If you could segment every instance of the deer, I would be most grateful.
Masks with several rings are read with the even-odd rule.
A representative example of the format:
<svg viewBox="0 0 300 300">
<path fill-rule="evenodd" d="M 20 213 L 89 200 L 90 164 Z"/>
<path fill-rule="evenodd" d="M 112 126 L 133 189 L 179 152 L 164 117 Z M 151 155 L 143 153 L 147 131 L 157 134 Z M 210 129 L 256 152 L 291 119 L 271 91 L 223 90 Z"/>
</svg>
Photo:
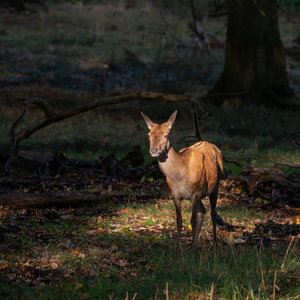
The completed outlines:
<svg viewBox="0 0 300 300">
<path fill-rule="evenodd" d="M 148 117 L 141 112 L 145 122 L 150 131 L 148 134 L 150 142 L 150 147 L 149 151 L 152 157 L 156 157 L 160 168 L 166 177 L 166 180 L 171 192 L 176 211 L 177 231 L 177 249 L 181 249 L 182 214 L 181 213 L 181 199 L 191 200 L 192 206 L 191 224 L 192 228 L 192 247 L 196 248 L 198 237 L 202 227 L 206 210 L 201 200 L 208 195 L 210 203 L 214 245 L 216 245 L 217 238 L 216 235 L 216 220 L 217 216 L 216 207 L 218 196 L 219 184 L 223 169 L 223 156 L 220 150 L 215 145 L 205 141 L 200 141 L 189 147 L 184 148 L 177 152 L 172 148 L 169 138 L 169 133 L 176 119 L 177 109 L 170 117 L 167 122 L 160 125 L 155 123 Z"/>
</svg>

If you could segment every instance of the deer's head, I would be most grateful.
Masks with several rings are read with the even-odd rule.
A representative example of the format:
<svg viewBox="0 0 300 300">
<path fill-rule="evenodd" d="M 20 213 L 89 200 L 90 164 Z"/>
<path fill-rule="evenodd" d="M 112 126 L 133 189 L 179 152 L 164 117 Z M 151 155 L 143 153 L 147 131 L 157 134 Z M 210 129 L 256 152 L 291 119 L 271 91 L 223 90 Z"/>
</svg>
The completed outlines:
<svg viewBox="0 0 300 300">
<path fill-rule="evenodd" d="M 167 122 L 160 125 L 152 122 L 150 118 L 145 115 L 141 112 L 142 115 L 150 131 L 148 135 L 149 136 L 150 144 L 150 151 L 149 149 L 150 154 L 154 157 L 158 157 L 170 148 L 169 135 L 170 129 L 171 129 L 176 117 L 177 113 L 177 111 L 175 111 L 171 116 Z"/>
</svg>

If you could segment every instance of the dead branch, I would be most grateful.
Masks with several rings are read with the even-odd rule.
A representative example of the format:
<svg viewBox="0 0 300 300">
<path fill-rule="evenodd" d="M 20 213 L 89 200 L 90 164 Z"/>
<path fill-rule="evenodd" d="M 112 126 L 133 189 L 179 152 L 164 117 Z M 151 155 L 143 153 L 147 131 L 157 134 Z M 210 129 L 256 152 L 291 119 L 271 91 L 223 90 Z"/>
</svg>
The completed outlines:
<svg viewBox="0 0 300 300">
<path fill-rule="evenodd" d="M 190 4 L 193 18 L 193 21 L 188 24 L 191 30 L 195 33 L 198 38 L 200 42 L 203 42 L 206 49 L 207 54 L 211 54 L 211 48 L 207 38 L 207 36 L 203 29 L 199 26 L 197 24 L 197 19 L 195 9 L 194 0 L 190 0 Z"/>
<path fill-rule="evenodd" d="M 193 104 L 195 108 L 207 114 L 209 111 L 201 101 L 196 97 L 185 95 L 175 95 L 150 92 L 141 92 L 139 93 L 122 96 L 118 96 L 110 98 L 99 99 L 84 105 L 60 112 L 54 113 L 47 101 L 35 97 L 24 100 L 24 108 L 20 117 L 14 122 L 12 132 L 14 137 L 13 140 L 13 145 L 1 148 L 0 151 L 0 161 L 6 161 L 8 156 L 10 158 L 7 162 L 5 168 L 6 172 L 9 168 L 11 160 L 18 145 L 22 140 L 26 139 L 31 135 L 37 131 L 52 124 L 60 121 L 83 113 L 94 109 L 101 106 L 110 105 L 136 100 L 150 100 L 157 99 L 174 102 L 189 102 Z M 41 118 L 30 124 L 16 133 L 15 129 L 27 111 L 30 104 L 34 104 L 38 106 L 43 110 L 45 115 Z"/>
<path fill-rule="evenodd" d="M 225 162 L 232 163 L 242 168 L 244 168 L 244 165 L 243 165 L 235 160 L 233 160 L 226 158 L 223 156 L 223 159 Z"/>
<path fill-rule="evenodd" d="M 117 194 L 101 194 L 98 192 L 63 192 L 59 193 L 43 193 L 37 194 L 33 193 L 15 194 L 0 194 L 0 206 L 7 207 L 14 209 L 42 208 L 61 207 L 77 206 L 91 203 L 95 203 L 115 198 L 119 198 L 130 197 L 130 195 L 124 194 L 123 195 Z M 136 198 L 138 199 L 147 200 L 151 198 L 151 195 L 137 195 Z"/>
<path fill-rule="evenodd" d="M 114 177 L 118 173 L 125 174 L 129 168 L 137 168 L 144 165 L 144 157 L 139 146 L 133 146 L 121 160 L 115 159 L 115 154 L 112 153 L 104 157 L 101 157 L 99 162 L 69 158 L 63 153 L 57 152 L 53 155 L 31 151 L 19 151 L 15 156 L 11 164 L 15 167 L 38 172 L 39 174 L 44 180 L 52 174 L 64 173 L 68 169 L 80 170 L 89 169 L 96 171 L 102 172 L 103 175 Z"/>
<path fill-rule="evenodd" d="M 36 97 L 31 97 L 29 98 L 28 98 L 23 101 L 23 106 L 24 104 L 26 108 L 31 104 L 35 104 L 39 106 L 44 112 L 44 113 L 47 118 L 51 118 L 54 114 L 54 113 L 51 107 L 48 102 L 40 98 Z"/>
<path fill-rule="evenodd" d="M 242 172 L 239 174 L 242 176 L 251 176 L 259 179 L 260 182 L 274 182 L 283 187 L 293 190 L 300 190 L 300 184 L 298 180 L 294 180 L 291 176 L 286 175 L 269 169 L 260 167 L 256 167 L 246 166 Z"/>
</svg>

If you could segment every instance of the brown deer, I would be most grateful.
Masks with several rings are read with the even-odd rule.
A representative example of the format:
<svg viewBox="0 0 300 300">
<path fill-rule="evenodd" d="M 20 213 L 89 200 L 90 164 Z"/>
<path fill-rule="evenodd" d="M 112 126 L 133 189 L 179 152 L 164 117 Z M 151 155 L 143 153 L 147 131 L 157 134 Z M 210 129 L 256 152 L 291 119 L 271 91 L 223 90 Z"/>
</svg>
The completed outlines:
<svg viewBox="0 0 300 300">
<path fill-rule="evenodd" d="M 150 131 L 148 135 L 150 140 L 150 153 L 153 157 L 157 157 L 160 168 L 165 175 L 168 184 L 171 190 L 176 210 L 177 218 L 177 248 L 180 248 L 182 223 L 181 206 L 181 199 L 190 199 L 192 203 L 192 214 L 191 218 L 192 232 L 192 244 L 195 248 L 203 222 L 206 210 L 202 202 L 202 197 L 209 196 L 213 229 L 214 242 L 216 242 L 216 206 L 218 195 L 219 182 L 223 169 L 223 157 L 221 151 L 214 145 L 207 142 L 201 141 L 187 148 L 181 149 L 178 154 L 171 146 L 169 139 L 169 133 L 177 114 L 176 110 L 171 116 L 167 122 L 160 125 L 152 122 L 150 118 L 141 113 Z"/>
</svg>

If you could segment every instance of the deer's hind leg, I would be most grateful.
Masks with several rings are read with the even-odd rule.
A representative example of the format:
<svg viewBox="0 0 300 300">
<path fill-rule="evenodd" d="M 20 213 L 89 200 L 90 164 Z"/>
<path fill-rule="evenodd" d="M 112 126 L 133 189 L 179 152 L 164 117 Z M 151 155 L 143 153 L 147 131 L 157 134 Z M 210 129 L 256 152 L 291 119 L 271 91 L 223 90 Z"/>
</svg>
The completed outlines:
<svg viewBox="0 0 300 300">
<path fill-rule="evenodd" d="M 216 207 L 218 196 L 218 192 L 219 184 L 217 184 L 215 188 L 209 196 L 211 209 L 211 216 L 213 228 L 213 234 L 214 242 L 215 244 L 217 240 L 216 235 L 216 218 L 217 216 Z"/>
<path fill-rule="evenodd" d="M 202 202 L 202 192 L 198 192 L 193 195 L 192 202 L 192 214 L 191 218 L 192 232 L 193 239 L 192 243 L 193 247 L 195 247 L 198 239 L 199 234 L 201 230 L 206 212 L 206 210 Z"/>
</svg>

